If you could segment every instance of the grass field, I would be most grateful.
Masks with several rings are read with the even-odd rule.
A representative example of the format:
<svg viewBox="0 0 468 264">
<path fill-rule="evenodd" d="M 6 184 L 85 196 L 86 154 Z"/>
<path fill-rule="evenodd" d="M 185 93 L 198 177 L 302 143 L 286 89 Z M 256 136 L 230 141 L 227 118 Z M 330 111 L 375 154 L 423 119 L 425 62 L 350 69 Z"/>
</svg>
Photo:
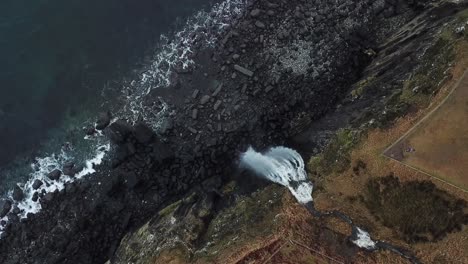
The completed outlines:
<svg viewBox="0 0 468 264">
<path fill-rule="evenodd" d="M 415 126 L 404 136 L 384 152 L 385 155 L 423 172 L 462 189 L 468 192 L 468 73 L 467 71 L 453 89 L 450 95 L 442 102 L 440 106 L 430 113 Z"/>
</svg>

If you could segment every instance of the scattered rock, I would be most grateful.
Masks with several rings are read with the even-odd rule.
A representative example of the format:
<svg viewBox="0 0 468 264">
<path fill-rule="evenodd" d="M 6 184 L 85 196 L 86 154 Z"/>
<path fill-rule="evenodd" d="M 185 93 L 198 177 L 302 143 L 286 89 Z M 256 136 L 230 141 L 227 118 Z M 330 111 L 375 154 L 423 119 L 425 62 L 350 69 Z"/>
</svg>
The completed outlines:
<svg viewBox="0 0 468 264">
<path fill-rule="evenodd" d="M 197 119 L 198 113 L 198 109 L 193 109 L 192 112 L 192 119 Z"/>
</svg>

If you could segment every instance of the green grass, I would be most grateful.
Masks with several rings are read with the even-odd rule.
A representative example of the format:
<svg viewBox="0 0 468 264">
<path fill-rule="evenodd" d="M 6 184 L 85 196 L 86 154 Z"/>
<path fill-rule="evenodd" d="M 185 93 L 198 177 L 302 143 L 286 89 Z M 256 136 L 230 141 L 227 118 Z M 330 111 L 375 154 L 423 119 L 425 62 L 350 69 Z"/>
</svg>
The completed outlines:
<svg viewBox="0 0 468 264">
<path fill-rule="evenodd" d="M 358 133 L 353 130 L 349 129 L 342 129 L 337 132 L 335 136 L 330 142 L 323 152 L 319 155 L 314 157 L 309 161 L 308 166 L 308 171 L 321 175 L 327 175 L 331 173 L 335 172 L 339 173 L 344 171 L 349 168 L 351 160 L 350 157 L 350 153 L 353 148 L 359 141 L 360 137 Z"/>
</svg>

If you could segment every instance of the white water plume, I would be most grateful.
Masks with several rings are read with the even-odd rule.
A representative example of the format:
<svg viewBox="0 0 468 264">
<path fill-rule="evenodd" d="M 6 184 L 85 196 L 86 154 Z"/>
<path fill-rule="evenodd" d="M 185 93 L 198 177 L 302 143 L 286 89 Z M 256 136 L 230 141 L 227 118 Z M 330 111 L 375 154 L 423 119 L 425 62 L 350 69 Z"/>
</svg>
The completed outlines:
<svg viewBox="0 0 468 264">
<path fill-rule="evenodd" d="M 362 248 L 369 250 L 373 250 L 376 249 L 376 244 L 371 238 L 369 233 L 365 231 L 358 227 L 356 227 L 356 231 L 355 238 L 352 242 L 359 247 Z"/>
<path fill-rule="evenodd" d="M 255 151 L 251 146 L 247 151 L 241 155 L 241 159 L 240 166 L 253 172 L 271 181 L 284 186 L 287 187 L 300 203 L 305 204 L 313 201 L 312 195 L 313 187 L 312 183 L 307 178 L 307 174 L 305 170 L 304 162 L 299 153 L 292 149 L 280 146 L 271 148 L 263 154 Z"/>
</svg>

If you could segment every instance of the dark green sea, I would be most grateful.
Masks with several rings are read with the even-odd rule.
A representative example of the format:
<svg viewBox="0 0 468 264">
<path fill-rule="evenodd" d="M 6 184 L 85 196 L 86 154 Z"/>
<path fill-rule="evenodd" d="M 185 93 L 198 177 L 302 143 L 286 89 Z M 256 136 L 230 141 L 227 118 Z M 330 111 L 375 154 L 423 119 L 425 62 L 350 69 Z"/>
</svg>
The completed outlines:
<svg viewBox="0 0 468 264">
<path fill-rule="evenodd" d="M 161 97 L 151 95 L 158 89 L 170 89 L 177 81 L 177 71 L 190 71 L 197 66 L 194 59 L 198 50 L 212 49 L 229 29 L 231 23 L 242 14 L 248 0 L 174 0 L 170 1 L 154 0 L 102 0 L 97 2 L 88 0 L 77 1 L 39 0 L 32 2 L 8 0 L 0 4 L 0 56 L 3 60 L 0 66 L 0 199 L 11 201 L 20 219 L 41 211 L 41 198 L 47 193 L 63 190 L 68 183 L 92 177 L 97 165 L 111 158 L 113 150 L 109 140 L 104 133 L 94 130 L 96 118 L 104 111 L 112 112 L 112 121 L 123 119 L 132 124 L 143 121 L 158 133 L 167 127 L 173 110 Z M 56 180 L 48 175 L 55 170 L 65 171 L 70 165 L 74 169 L 72 174 L 64 173 Z M 0 219 L 0 236 L 10 220 L 6 216 Z M 85 135 L 90 129 L 94 132 L 90 135 Z"/>
</svg>

